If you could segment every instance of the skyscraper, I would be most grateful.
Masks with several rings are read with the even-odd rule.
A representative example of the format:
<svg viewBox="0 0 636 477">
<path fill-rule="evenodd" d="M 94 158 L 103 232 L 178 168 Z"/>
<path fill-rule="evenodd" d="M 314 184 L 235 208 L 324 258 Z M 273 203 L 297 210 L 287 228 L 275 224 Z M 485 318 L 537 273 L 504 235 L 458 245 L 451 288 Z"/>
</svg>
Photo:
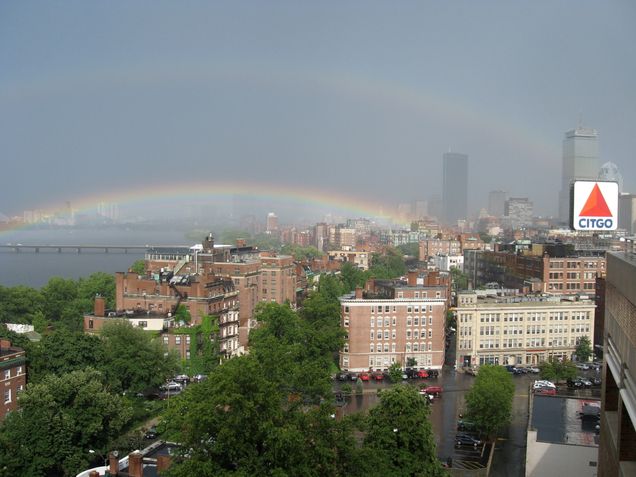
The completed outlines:
<svg viewBox="0 0 636 477">
<path fill-rule="evenodd" d="M 507 199 L 507 192 L 499 190 L 489 192 L 488 212 L 491 216 L 500 217 L 504 215 L 505 209 L 505 203 Z"/>
<path fill-rule="evenodd" d="M 468 178 L 468 156 L 464 154 L 448 152 L 443 155 L 443 218 L 449 224 L 456 224 L 457 220 L 467 218 L 467 200 Z"/>
<path fill-rule="evenodd" d="M 578 126 L 577 128 L 566 132 L 563 144 L 562 181 L 561 190 L 559 196 L 559 218 L 561 222 L 566 223 L 569 221 L 570 195 L 570 186 L 573 181 L 579 179 L 597 180 L 599 169 L 598 138 L 598 134 L 595 129 Z"/>
</svg>

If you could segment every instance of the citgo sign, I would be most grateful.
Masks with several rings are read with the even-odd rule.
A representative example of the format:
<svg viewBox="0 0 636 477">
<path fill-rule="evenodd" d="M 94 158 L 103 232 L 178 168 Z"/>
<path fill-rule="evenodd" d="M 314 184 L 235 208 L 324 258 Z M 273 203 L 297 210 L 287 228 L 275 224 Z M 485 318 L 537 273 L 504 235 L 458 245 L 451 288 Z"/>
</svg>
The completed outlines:
<svg viewBox="0 0 636 477">
<path fill-rule="evenodd" d="M 572 196 L 572 215 L 571 226 L 574 230 L 597 231 L 617 230 L 618 196 L 618 184 L 615 182 L 593 181 L 575 181 L 573 185 Z"/>
</svg>

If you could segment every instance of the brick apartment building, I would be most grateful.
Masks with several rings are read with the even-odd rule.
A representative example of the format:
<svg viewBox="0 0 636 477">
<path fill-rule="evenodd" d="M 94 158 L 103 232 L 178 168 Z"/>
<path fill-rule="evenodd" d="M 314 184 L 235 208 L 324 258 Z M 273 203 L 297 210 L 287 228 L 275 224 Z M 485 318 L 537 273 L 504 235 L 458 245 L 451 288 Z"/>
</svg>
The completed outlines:
<svg viewBox="0 0 636 477">
<path fill-rule="evenodd" d="M 426 260 L 431 257 L 438 255 L 446 255 L 455 256 L 461 254 L 461 243 L 459 240 L 451 239 L 428 239 L 419 241 L 419 260 Z"/>
<path fill-rule="evenodd" d="M 0 387 L 2 400 L 0 407 L 0 421 L 2 421 L 7 414 L 17 409 L 17 394 L 25 388 L 26 384 L 26 358 L 24 350 L 20 348 L 12 346 L 10 341 L 4 339 L 0 339 Z"/>
<path fill-rule="evenodd" d="M 341 297 L 341 324 L 346 333 L 344 346 L 339 357 L 341 369 L 359 372 L 367 370 L 385 370 L 392 364 L 397 362 L 405 366 L 409 358 L 414 358 L 419 366 L 440 369 L 444 363 L 446 314 L 450 292 L 450 279 L 437 273 L 431 273 L 422 280 L 418 280 L 417 272 L 410 272 L 406 282 L 398 280 L 370 280 L 363 289 L 359 288 L 352 294 Z"/>
<path fill-rule="evenodd" d="M 488 295 L 488 291 L 460 292 L 457 299 L 457 366 L 476 366 L 484 364 L 517 365 L 535 365 L 544 361 L 550 357 L 571 359 L 580 338 L 585 335 L 593 342 L 595 302 L 586 298 L 578 300 L 571 296 L 563 297 L 554 296 L 548 297 L 515 295 L 511 296 Z"/>
<path fill-rule="evenodd" d="M 561 245 L 531 244 L 528 250 L 521 250 L 516 253 L 508 250 L 484 251 L 469 250 L 464 253 L 464 270 L 475 288 L 495 282 L 504 287 L 533 292 L 556 294 L 588 294 L 592 297 L 595 293 L 596 277 L 604 277 L 606 268 L 605 252 L 601 251 L 576 252 L 573 248 Z"/>
</svg>

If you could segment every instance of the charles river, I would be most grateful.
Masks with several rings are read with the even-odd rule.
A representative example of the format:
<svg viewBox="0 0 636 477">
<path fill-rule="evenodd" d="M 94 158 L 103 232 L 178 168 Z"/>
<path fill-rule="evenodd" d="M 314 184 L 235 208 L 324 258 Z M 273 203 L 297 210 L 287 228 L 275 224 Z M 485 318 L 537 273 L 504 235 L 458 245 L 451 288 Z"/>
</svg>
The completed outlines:
<svg viewBox="0 0 636 477">
<path fill-rule="evenodd" d="M 50 277 L 55 276 L 76 279 L 99 271 L 110 273 L 127 270 L 134 261 L 143 258 L 144 254 L 142 250 L 134 250 L 129 252 L 110 250 L 109 252 L 84 250 L 78 255 L 77 251 L 68 250 L 58 253 L 57 249 L 41 250 L 38 254 L 31 249 L 17 253 L 11 249 L 0 249 L 0 285 L 5 286 L 23 285 L 38 288 L 46 284 Z M 159 230 L 139 230 L 120 228 L 88 229 L 42 229 L 5 231 L 0 233 L 0 245 L 16 244 L 29 245 L 99 245 L 120 246 L 125 245 L 146 246 L 178 245 L 189 246 L 194 244 L 192 240 L 186 239 L 183 231 L 166 228 Z"/>
</svg>

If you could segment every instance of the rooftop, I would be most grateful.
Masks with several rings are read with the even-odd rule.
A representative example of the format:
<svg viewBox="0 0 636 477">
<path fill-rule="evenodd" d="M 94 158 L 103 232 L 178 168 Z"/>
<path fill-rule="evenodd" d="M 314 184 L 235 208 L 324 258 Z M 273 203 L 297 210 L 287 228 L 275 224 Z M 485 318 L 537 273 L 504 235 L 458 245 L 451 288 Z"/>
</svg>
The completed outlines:
<svg viewBox="0 0 636 477">
<path fill-rule="evenodd" d="M 600 401 L 596 399 L 583 399 L 552 396 L 535 396 L 533 402 L 531 427 L 537 431 L 537 441 L 558 444 L 564 444 L 597 447 L 599 439 L 596 430 L 597 420 L 591 411 L 596 407 L 600 408 Z"/>
</svg>

